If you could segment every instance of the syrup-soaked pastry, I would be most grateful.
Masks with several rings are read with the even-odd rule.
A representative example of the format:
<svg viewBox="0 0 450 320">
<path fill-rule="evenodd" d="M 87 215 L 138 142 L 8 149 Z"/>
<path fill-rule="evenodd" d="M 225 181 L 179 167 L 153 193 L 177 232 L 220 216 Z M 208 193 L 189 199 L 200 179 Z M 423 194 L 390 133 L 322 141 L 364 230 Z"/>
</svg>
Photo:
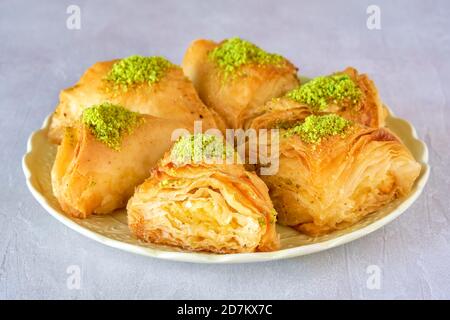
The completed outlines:
<svg viewBox="0 0 450 320">
<path fill-rule="evenodd" d="M 218 43 L 207 40 L 196 40 L 191 44 L 186 53 L 182 64 L 184 72 L 192 81 L 200 97 L 206 105 L 215 110 L 226 122 L 228 128 L 241 128 L 248 113 L 257 107 L 263 105 L 272 98 L 281 96 L 299 85 L 296 67 L 286 59 L 279 55 L 266 52 L 250 42 L 237 38 L 231 38 Z"/>
<path fill-rule="evenodd" d="M 172 143 L 171 136 L 173 131 L 180 128 L 190 128 L 190 121 L 170 120 L 132 112 L 120 106 L 105 103 L 85 109 L 80 119 L 71 127 L 67 127 L 61 143 L 58 147 L 55 161 L 51 173 L 53 191 L 60 204 L 63 211 L 75 217 L 85 218 L 92 214 L 107 214 L 119 208 L 125 207 L 136 186 L 142 183 L 150 174 L 151 169 L 170 147 Z"/>
<path fill-rule="evenodd" d="M 352 225 L 367 215 L 374 212 L 394 200 L 407 195 L 410 191 L 421 170 L 421 166 L 397 137 L 386 128 L 369 128 L 334 114 L 312 115 L 295 125 L 281 130 L 280 137 L 279 154 L 275 156 L 273 161 L 278 161 L 278 171 L 272 175 L 262 175 L 261 177 L 268 186 L 271 198 L 278 213 L 278 222 L 284 225 L 291 226 L 308 235 L 320 235 Z"/>
<path fill-rule="evenodd" d="M 224 129 L 224 123 L 216 113 L 205 106 L 199 98 L 191 82 L 183 73 L 182 69 L 164 58 L 155 56 L 149 57 L 138 56 L 134 55 L 123 59 L 96 63 L 86 71 L 76 85 L 61 91 L 59 104 L 52 117 L 48 136 L 53 143 L 60 143 L 66 127 L 72 127 L 74 122 L 78 121 L 84 109 L 88 107 L 106 102 L 123 106 L 132 111 L 153 116 L 164 119 L 177 120 L 202 121 L 203 129 L 214 128 Z"/>
<path fill-rule="evenodd" d="M 154 243 L 175 246 L 192 251 L 204 251 L 218 253 L 234 253 L 276 250 L 280 243 L 275 229 L 276 215 L 265 184 L 256 174 L 245 170 L 243 165 L 235 162 L 237 155 L 232 147 L 224 144 L 222 138 L 214 135 L 196 134 L 181 137 L 153 170 L 150 178 L 137 188 L 135 193 L 127 205 L 128 222 L 131 230 L 139 239 Z"/>
<path fill-rule="evenodd" d="M 381 101 L 376 87 L 371 79 L 365 74 L 359 74 L 356 69 L 350 67 L 342 71 L 331 75 L 315 78 L 304 84 L 292 90 L 282 97 L 270 100 L 265 104 L 254 108 L 244 121 L 244 127 L 249 128 L 263 128 L 272 127 L 278 123 L 289 124 L 294 124 L 311 114 L 335 113 L 349 120 L 374 128 L 383 127 L 387 112 Z"/>
</svg>

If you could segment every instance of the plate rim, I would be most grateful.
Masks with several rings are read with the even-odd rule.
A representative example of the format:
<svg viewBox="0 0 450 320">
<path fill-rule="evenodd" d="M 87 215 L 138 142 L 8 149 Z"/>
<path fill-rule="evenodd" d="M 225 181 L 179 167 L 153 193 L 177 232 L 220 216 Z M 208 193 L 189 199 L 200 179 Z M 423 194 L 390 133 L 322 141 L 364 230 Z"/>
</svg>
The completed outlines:
<svg viewBox="0 0 450 320">
<path fill-rule="evenodd" d="M 114 248 L 144 256 L 166 260 L 183 262 L 221 264 L 241 263 L 264 262 L 292 258 L 319 252 L 343 245 L 367 235 L 390 223 L 408 209 L 417 199 L 421 194 L 429 178 L 430 171 L 428 147 L 424 141 L 419 138 L 416 129 L 408 120 L 401 118 L 395 116 L 391 109 L 386 106 L 390 117 L 398 121 L 404 122 L 407 126 L 413 139 L 422 146 L 423 153 L 421 155 L 420 163 L 423 171 L 416 182 L 414 191 L 405 199 L 391 212 L 377 220 L 361 228 L 335 238 L 315 243 L 309 244 L 268 252 L 238 253 L 232 254 L 216 254 L 196 252 L 188 252 L 168 251 L 136 245 L 107 237 L 92 230 L 84 227 L 58 211 L 51 206 L 47 200 L 34 186 L 31 181 L 32 173 L 26 161 L 32 150 L 32 139 L 41 131 L 47 129 L 51 116 L 51 114 L 46 117 L 40 129 L 33 131 L 30 135 L 27 141 L 27 148 L 26 152 L 22 158 L 22 167 L 26 180 L 26 185 L 33 196 L 43 208 L 55 218 L 67 227 L 93 240 Z"/>
</svg>

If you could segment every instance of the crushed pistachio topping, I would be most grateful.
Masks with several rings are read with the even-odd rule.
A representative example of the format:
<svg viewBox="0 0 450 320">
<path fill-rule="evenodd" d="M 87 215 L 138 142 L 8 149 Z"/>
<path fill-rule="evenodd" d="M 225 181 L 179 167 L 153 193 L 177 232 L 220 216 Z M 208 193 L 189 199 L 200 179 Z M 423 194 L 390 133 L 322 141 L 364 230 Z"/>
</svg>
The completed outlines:
<svg viewBox="0 0 450 320">
<path fill-rule="evenodd" d="M 166 73 L 169 68 L 174 67 L 174 65 L 166 59 L 158 56 L 147 57 L 136 55 L 135 55 L 122 59 L 114 64 L 107 76 L 106 80 L 111 81 L 116 87 L 120 87 L 126 90 L 130 86 L 136 84 L 148 83 L 150 85 L 158 82 Z"/>
<path fill-rule="evenodd" d="M 262 227 L 266 226 L 266 218 L 264 217 L 259 217 L 258 220 L 259 225 Z"/>
<path fill-rule="evenodd" d="M 277 220 L 277 211 L 274 209 L 271 210 L 270 223 L 275 223 Z"/>
<path fill-rule="evenodd" d="M 352 122 L 341 117 L 335 114 L 329 114 L 320 116 L 312 115 L 308 116 L 305 121 L 292 127 L 285 132 L 285 137 L 289 137 L 293 135 L 298 135 L 304 141 L 308 143 L 317 144 L 321 142 L 322 138 L 338 135 L 343 135 L 346 131 L 352 124 Z"/>
<path fill-rule="evenodd" d="M 269 220 L 269 224 L 273 224 L 276 223 L 277 219 L 277 213 L 275 209 L 271 209 L 270 214 L 268 220 Z M 260 225 L 261 226 L 266 226 L 267 222 L 267 218 L 265 217 L 260 217 L 259 219 L 258 217 L 258 221 Z"/>
<path fill-rule="evenodd" d="M 337 74 L 328 76 L 318 77 L 295 89 L 287 93 L 287 97 L 297 102 L 307 104 L 315 111 L 321 111 L 326 109 L 330 104 L 345 105 L 357 105 L 361 98 L 362 94 L 361 90 L 349 76 L 345 74 Z"/>
<path fill-rule="evenodd" d="M 102 104 L 93 106 L 84 110 L 82 116 L 82 122 L 89 127 L 96 138 L 114 150 L 119 150 L 123 136 L 129 133 L 144 120 L 140 114 L 130 111 L 121 106 L 116 105 L 109 103 L 104 103 Z"/>
<path fill-rule="evenodd" d="M 167 179 L 165 180 L 160 181 L 159 185 L 162 187 L 166 187 L 170 185 L 170 180 Z"/>
<path fill-rule="evenodd" d="M 159 182 L 160 187 L 162 187 L 163 188 L 176 186 L 179 181 L 175 179 L 164 179 Z"/>
<path fill-rule="evenodd" d="M 180 137 L 174 145 L 171 151 L 171 159 L 175 164 L 197 163 L 206 160 L 210 160 L 219 159 L 224 160 L 234 155 L 234 149 L 220 137 L 214 135 L 204 134 L 195 134 Z"/>
<path fill-rule="evenodd" d="M 269 53 L 249 42 L 236 37 L 226 40 L 218 46 L 209 52 L 209 57 L 221 68 L 225 78 L 232 76 L 241 66 L 248 64 L 269 65 L 267 64 L 278 65 L 284 64 L 285 60 L 281 55 Z"/>
</svg>

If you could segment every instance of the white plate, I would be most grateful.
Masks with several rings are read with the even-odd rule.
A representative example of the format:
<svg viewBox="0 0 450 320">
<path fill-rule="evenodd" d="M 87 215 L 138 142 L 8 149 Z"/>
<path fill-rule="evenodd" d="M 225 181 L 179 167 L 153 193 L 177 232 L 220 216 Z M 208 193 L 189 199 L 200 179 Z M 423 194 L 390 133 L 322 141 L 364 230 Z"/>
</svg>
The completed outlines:
<svg viewBox="0 0 450 320">
<path fill-rule="evenodd" d="M 22 162 L 28 188 L 40 204 L 53 216 L 70 228 L 92 239 L 112 247 L 143 255 L 164 259 L 201 263 L 241 263 L 276 260 L 314 253 L 338 246 L 362 237 L 382 227 L 400 215 L 418 198 L 429 177 L 428 151 L 425 143 L 419 139 L 413 126 L 405 120 L 395 117 L 390 113 L 387 119 L 387 126 L 399 136 L 410 150 L 417 161 L 422 164 L 421 173 L 408 197 L 398 200 L 386 207 L 370 215 L 352 227 L 323 236 L 313 238 L 301 234 L 291 228 L 276 226 L 281 236 L 281 249 L 274 252 L 267 252 L 232 254 L 216 254 L 184 252 L 180 249 L 166 246 L 145 243 L 132 236 L 127 227 L 126 213 L 123 209 L 111 215 L 93 216 L 87 219 L 78 219 L 70 217 L 63 212 L 52 192 L 50 174 L 56 151 L 56 147 L 48 142 L 47 135 L 49 116 L 41 129 L 32 133 L 28 141 L 27 150 Z"/>
</svg>

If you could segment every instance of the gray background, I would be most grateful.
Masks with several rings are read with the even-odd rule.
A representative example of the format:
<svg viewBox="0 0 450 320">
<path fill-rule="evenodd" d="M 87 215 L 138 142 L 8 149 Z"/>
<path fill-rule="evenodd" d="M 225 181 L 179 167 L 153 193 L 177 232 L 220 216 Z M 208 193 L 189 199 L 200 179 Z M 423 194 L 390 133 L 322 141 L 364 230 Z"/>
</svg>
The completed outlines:
<svg viewBox="0 0 450 320">
<path fill-rule="evenodd" d="M 446 1 L 248 1 L 89 1 L 0 1 L 0 197 L 0 298 L 275 298 L 450 298 L 450 233 L 449 164 L 450 34 L 450 2 Z M 20 163 L 29 133 L 38 128 L 57 103 L 59 90 L 75 83 L 84 70 L 96 61 L 136 54 L 166 56 L 178 64 L 191 40 L 204 37 L 218 40 L 235 35 L 254 41 L 265 49 L 285 55 L 300 67 L 300 74 L 308 76 L 326 74 L 351 65 L 371 75 L 377 84 L 383 99 L 398 115 L 411 120 L 430 149 L 432 170 L 430 180 L 420 199 L 402 216 L 384 228 L 364 238 L 334 249 L 309 256 L 277 262 L 240 265 L 199 265 L 156 260 L 109 248 L 84 237 L 62 225 L 41 208 L 26 188 Z M 368 265 L 378 265 L 382 271 L 381 290 L 369 290 L 366 286 Z M 82 272 L 81 290 L 68 290 L 66 268 L 71 265 L 79 265 Z M 368 30 L 366 8 L 371 3 L 381 7 L 381 30 Z M 68 30 L 66 9 L 72 3 L 81 7 L 81 30 Z"/>
</svg>

